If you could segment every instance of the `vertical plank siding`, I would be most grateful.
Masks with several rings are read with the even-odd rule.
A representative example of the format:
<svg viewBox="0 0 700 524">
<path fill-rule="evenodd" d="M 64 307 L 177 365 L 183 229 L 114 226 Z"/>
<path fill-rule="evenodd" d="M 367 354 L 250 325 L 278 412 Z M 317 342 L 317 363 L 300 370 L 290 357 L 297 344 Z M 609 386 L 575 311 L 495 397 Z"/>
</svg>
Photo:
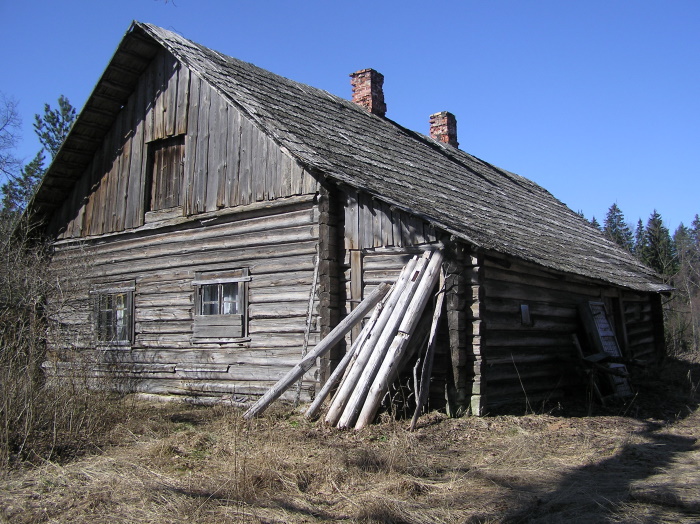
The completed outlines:
<svg viewBox="0 0 700 524">
<path fill-rule="evenodd" d="M 165 51 L 161 51 L 154 59 L 117 117 L 102 146 L 66 201 L 54 216 L 50 229 L 60 239 L 93 236 L 134 229 L 143 225 L 147 196 L 150 192 L 149 167 L 149 143 L 170 137 L 185 135 L 184 178 L 180 200 L 184 215 L 193 215 L 251 203 L 298 195 L 315 193 L 318 189 L 318 182 L 236 109 Z"/>
<path fill-rule="evenodd" d="M 130 280 L 135 282 L 134 306 L 135 338 L 131 348 L 104 349 L 93 372 L 108 363 L 127 375 L 133 389 L 155 393 L 181 394 L 262 393 L 289 369 L 301 355 L 319 231 L 319 209 L 309 200 L 291 207 L 279 206 L 265 215 L 248 217 L 231 214 L 208 226 L 199 225 L 182 232 L 154 231 L 131 237 L 119 236 L 107 244 L 100 242 L 64 242 L 57 245 L 53 264 L 69 267 L 88 261 L 86 285 L 79 295 L 71 297 L 74 307 L 60 319 L 65 329 L 72 327 L 72 349 L 94 354 L 95 340 L 91 335 L 91 299 L 87 290 L 90 286 Z M 228 269 L 249 268 L 251 279 L 248 286 L 249 338 L 237 343 L 199 343 L 193 340 L 194 289 L 192 283 L 196 272 Z M 313 316 L 310 345 L 319 341 L 318 298 Z M 318 370 L 307 373 L 304 390 L 307 399 L 315 388 Z M 85 270 L 78 275 L 83 280 Z"/>
</svg>

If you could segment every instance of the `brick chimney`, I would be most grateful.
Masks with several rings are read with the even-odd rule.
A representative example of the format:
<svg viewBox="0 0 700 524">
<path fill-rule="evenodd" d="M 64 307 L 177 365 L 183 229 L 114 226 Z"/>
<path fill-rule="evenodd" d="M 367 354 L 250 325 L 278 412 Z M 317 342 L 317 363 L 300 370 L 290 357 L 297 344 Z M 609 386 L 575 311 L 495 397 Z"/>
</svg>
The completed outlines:
<svg viewBox="0 0 700 524">
<path fill-rule="evenodd" d="M 444 111 L 430 115 L 430 137 L 436 140 L 445 143 L 454 147 L 458 147 L 457 134 L 457 124 L 456 117 L 451 113 Z"/>
<path fill-rule="evenodd" d="M 357 104 L 365 108 L 371 113 L 383 117 L 386 112 L 386 105 L 384 101 L 383 86 L 384 76 L 380 73 L 372 69 L 364 69 L 350 74 L 352 89 L 352 101 Z"/>
</svg>

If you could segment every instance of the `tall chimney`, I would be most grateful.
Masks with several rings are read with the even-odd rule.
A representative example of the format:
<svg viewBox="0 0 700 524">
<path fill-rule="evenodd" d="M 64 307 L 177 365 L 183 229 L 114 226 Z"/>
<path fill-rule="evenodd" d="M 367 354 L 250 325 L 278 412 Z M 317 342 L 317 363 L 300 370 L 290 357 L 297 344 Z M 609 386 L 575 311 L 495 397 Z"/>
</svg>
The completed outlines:
<svg viewBox="0 0 700 524">
<path fill-rule="evenodd" d="M 380 116 L 385 116 L 386 110 L 386 105 L 384 101 L 383 86 L 384 76 L 380 73 L 372 69 L 364 69 L 351 74 L 352 96 L 352 101 L 357 104 L 365 108 L 371 113 Z"/>
<path fill-rule="evenodd" d="M 445 143 L 454 147 L 458 147 L 457 134 L 457 124 L 456 117 L 451 113 L 444 111 L 430 115 L 430 137 L 436 140 Z"/>
</svg>

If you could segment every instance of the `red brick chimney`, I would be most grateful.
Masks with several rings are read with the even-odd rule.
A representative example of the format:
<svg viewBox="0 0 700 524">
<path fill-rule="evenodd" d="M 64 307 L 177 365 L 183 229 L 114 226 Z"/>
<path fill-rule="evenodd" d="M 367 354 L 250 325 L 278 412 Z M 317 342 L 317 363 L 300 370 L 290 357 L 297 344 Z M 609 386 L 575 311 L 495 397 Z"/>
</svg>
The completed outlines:
<svg viewBox="0 0 700 524">
<path fill-rule="evenodd" d="M 365 108 L 373 114 L 384 117 L 387 109 L 384 101 L 383 86 L 384 76 L 380 73 L 372 69 L 364 69 L 351 74 L 352 96 L 352 101 L 357 104 Z"/>
<path fill-rule="evenodd" d="M 430 115 L 430 137 L 436 140 L 445 143 L 454 147 L 458 147 L 457 134 L 457 124 L 456 117 L 451 113 L 444 111 Z"/>
</svg>

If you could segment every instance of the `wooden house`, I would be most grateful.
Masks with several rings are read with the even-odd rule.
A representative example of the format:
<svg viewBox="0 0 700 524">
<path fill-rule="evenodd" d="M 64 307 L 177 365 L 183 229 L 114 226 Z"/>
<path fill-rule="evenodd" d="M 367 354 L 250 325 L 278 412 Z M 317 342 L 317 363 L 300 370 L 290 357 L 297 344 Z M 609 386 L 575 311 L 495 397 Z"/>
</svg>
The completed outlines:
<svg viewBox="0 0 700 524">
<path fill-rule="evenodd" d="M 445 313 L 432 387 L 434 406 L 449 398 L 453 408 L 477 413 L 527 395 L 530 400 L 554 397 L 575 381 L 576 354 L 571 335 L 581 331 L 578 305 L 594 299 L 605 303 L 624 355 L 652 365 L 664 349 L 660 295 L 669 290 L 652 271 L 624 252 L 537 184 L 468 154 L 457 148 L 455 117 L 445 112 L 431 116 L 431 137 L 411 131 L 386 118 L 381 75 L 371 69 L 352 74 L 353 102 L 287 79 L 209 49 L 169 31 L 148 24 L 134 23 L 122 40 L 42 182 L 30 207 L 55 241 L 54 264 L 69 267 L 86 286 L 70 298 L 72 310 L 59 323 L 74 334 L 53 343 L 49 368 L 60 374 L 67 364 L 68 352 L 94 355 L 93 373 L 127 375 L 137 390 L 158 394 L 245 400 L 264 392 L 377 284 L 394 279 L 408 258 L 427 249 L 443 248 L 446 289 Z M 303 378 L 302 398 L 311 398 L 345 350 L 339 346 Z"/>
</svg>

